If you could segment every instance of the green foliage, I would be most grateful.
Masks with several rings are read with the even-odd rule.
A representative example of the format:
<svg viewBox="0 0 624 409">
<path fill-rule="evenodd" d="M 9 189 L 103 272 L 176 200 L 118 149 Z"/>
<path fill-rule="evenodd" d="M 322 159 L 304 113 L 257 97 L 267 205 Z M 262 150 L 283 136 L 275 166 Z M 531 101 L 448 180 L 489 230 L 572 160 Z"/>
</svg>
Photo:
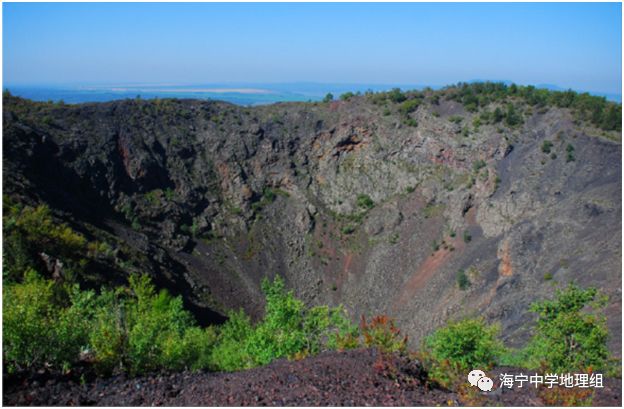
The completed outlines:
<svg viewBox="0 0 624 409">
<path fill-rule="evenodd" d="M 421 103 L 419 99 L 411 99 L 405 101 L 400 105 L 398 109 L 400 113 L 406 116 L 413 112 L 417 110 Z"/>
<path fill-rule="evenodd" d="M 599 295 L 595 288 L 582 289 L 571 283 L 566 289 L 557 291 L 555 299 L 538 302 L 531 305 L 530 311 L 538 314 L 537 324 L 534 335 L 525 349 L 521 354 L 525 357 L 524 364 L 530 368 L 545 367 L 551 371 L 562 372 L 587 369 L 588 367 L 605 369 L 609 355 L 607 345 L 608 334 L 604 314 L 602 310 L 606 302 L 606 298 Z"/>
<path fill-rule="evenodd" d="M 215 342 L 216 335 L 214 329 L 210 328 L 204 330 L 194 326 L 194 322 L 189 312 L 184 310 L 181 297 L 172 297 L 165 290 L 157 292 L 148 277 L 135 275 L 129 278 L 129 288 L 103 292 L 99 299 L 95 312 L 95 317 L 89 339 L 91 347 L 94 352 L 98 369 L 104 373 L 109 373 L 117 369 L 127 369 L 134 375 L 164 368 L 174 370 L 203 367 L 209 362 L 210 351 Z"/>
<path fill-rule="evenodd" d="M 38 254 L 45 253 L 51 256 L 62 258 L 65 263 L 67 272 L 77 267 L 77 262 L 71 262 L 85 256 L 87 252 L 87 241 L 84 236 L 76 232 L 65 224 L 55 222 L 48 207 L 44 205 L 34 207 L 26 206 L 16 203 L 8 196 L 3 197 L 3 275 L 5 279 L 14 281 L 20 279 L 25 271 L 30 268 L 36 269 L 44 267 Z"/>
<path fill-rule="evenodd" d="M 147 276 L 131 276 L 129 288 L 121 287 L 115 290 L 104 290 L 98 296 L 92 291 L 80 291 L 77 285 L 70 286 L 43 279 L 30 269 L 21 283 L 5 283 L 3 291 L 4 353 L 9 370 L 38 368 L 48 365 L 59 368 L 67 367 L 75 363 L 83 350 L 93 354 L 96 368 L 100 373 L 109 374 L 117 370 L 128 370 L 132 375 L 160 369 L 200 368 L 208 366 L 211 349 L 215 342 L 216 334 L 213 328 L 202 329 L 194 326 L 191 315 L 183 309 L 181 297 L 172 297 L 163 291 L 157 293 Z"/>
<path fill-rule="evenodd" d="M 568 144 L 566 148 L 566 162 L 568 163 L 574 161 L 575 161 L 574 151 L 574 147 L 572 144 Z"/>
<path fill-rule="evenodd" d="M 512 84 L 508 86 L 504 83 L 482 82 L 480 83 L 460 83 L 447 89 L 447 98 L 463 103 L 468 111 L 473 112 L 494 102 L 507 103 L 506 112 L 497 107 L 491 117 L 492 123 L 498 123 L 504 119 L 506 124 L 513 127 L 522 123 L 522 117 L 517 113 L 516 108 L 510 101 L 536 107 L 543 109 L 550 106 L 570 109 L 577 119 L 589 122 L 595 126 L 606 131 L 621 131 L 621 104 L 609 102 L 603 97 L 593 96 L 587 93 L 579 94 L 570 90 L 561 92 L 542 89 L 537 89 L 533 86 L 519 86 Z"/>
<path fill-rule="evenodd" d="M 500 332 L 500 325 L 488 325 L 481 319 L 466 319 L 461 321 L 448 323 L 450 324 L 437 330 L 432 334 L 425 338 L 423 349 L 429 353 L 434 362 L 438 364 L 447 360 L 461 368 L 466 370 L 475 368 L 486 369 L 497 363 L 500 356 L 505 350 L 499 338 Z"/>
<path fill-rule="evenodd" d="M 340 343 L 340 339 L 356 331 L 341 307 L 331 308 L 325 306 L 306 308 L 303 302 L 294 297 L 292 291 L 286 291 L 283 280 L 279 276 L 272 282 L 265 279 L 261 285 L 266 298 L 265 317 L 254 328 L 247 317 L 241 312 L 232 314 L 229 321 L 222 327 L 218 343 L 213 351 L 213 360 L 215 369 L 232 371 L 266 364 L 277 358 L 314 354 L 324 349 L 337 349 Z"/>
<path fill-rule="evenodd" d="M 43 279 L 33 270 L 27 270 L 22 283 L 5 283 L 3 287 L 3 352 L 5 363 L 9 371 L 49 365 L 59 368 L 67 366 L 74 362 L 82 347 L 86 345 L 88 329 L 89 311 L 93 296 L 91 292 L 82 293 L 75 287 L 60 288 L 52 281 Z M 64 293 L 71 305 L 66 306 L 59 302 L 59 292 Z"/>
<path fill-rule="evenodd" d="M 486 166 L 486 162 L 483 160 L 478 160 L 474 162 L 473 163 L 473 170 L 475 173 Z"/>
<path fill-rule="evenodd" d="M 252 367 L 253 362 L 246 349 L 247 342 L 254 331 L 249 318 L 241 309 L 240 311 L 231 313 L 227 322 L 220 327 L 218 340 L 212 352 L 211 361 L 211 369 L 230 371 Z"/>
<path fill-rule="evenodd" d="M 366 209 L 370 209 L 374 207 L 375 205 L 373 200 L 368 195 L 364 194 L 359 194 L 357 197 L 356 202 L 357 206 Z"/>
<path fill-rule="evenodd" d="M 332 93 L 327 93 L 323 99 L 323 102 L 326 103 L 332 101 L 333 101 L 334 97 Z"/>
<path fill-rule="evenodd" d="M 406 126 L 415 127 L 419 126 L 418 125 L 418 121 L 413 118 L 406 118 L 403 122 Z"/>
<path fill-rule="evenodd" d="M 162 192 L 160 189 L 156 189 L 145 193 L 144 197 L 151 205 L 156 206 L 160 204 L 160 198 L 162 194 Z"/>
<path fill-rule="evenodd" d="M 617 106 L 616 104 L 610 104 L 605 113 L 605 110 L 600 114 L 592 118 L 597 124 L 598 122 L 599 127 L 605 130 L 610 130 L 621 131 L 622 115 L 622 111 L 621 106 Z"/>
<path fill-rule="evenodd" d="M 505 114 L 505 124 L 511 127 L 514 127 L 522 123 L 522 118 L 520 114 L 518 114 L 516 109 L 513 104 L 508 104 L 507 106 L 507 110 Z"/>
<path fill-rule="evenodd" d="M 407 98 L 404 93 L 403 94 L 399 88 L 395 88 L 393 89 L 387 93 L 387 97 L 391 102 L 396 103 L 400 103 L 406 100 Z"/>
<path fill-rule="evenodd" d="M 463 270 L 459 270 L 456 275 L 456 281 L 459 289 L 462 290 L 467 290 L 471 285 L 471 283 L 467 275 Z"/>
<path fill-rule="evenodd" d="M 550 154 L 553 146 L 553 143 L 549 140 L 544 140 L 541 146 L 541 148 L 542 152 L 546 154 Z"/>
<path fill-rule="evenodd" d="M 350 100 L 351 98 L 355 96 L 356 95 L 352 92 L 348 92 L 341 94 L 340 97 L 341 100 L 346 101 Z"/>
<path fill-rule="evenodd" d="M 448 118 L 450 122 L 457 124 L 461 123 L 463 121 L 463 117 L 461 116 L 453 115 L 455 116 L 451 116 Z"/>
<path fill-rule="evenodd" d="M 502 110 L 498 107 L 497 106 L 493 112 L 492 119 L 493 123 L 498 123 L 502 121 L 504 117 Z"/>
<path fill-rule="evenodd" d="M 164 192 L 165 197 L 167 201 L 172 201 L 174 198 L 175 194 L 174 190 L 170 188 L 166 188 Z"/>
</svg>

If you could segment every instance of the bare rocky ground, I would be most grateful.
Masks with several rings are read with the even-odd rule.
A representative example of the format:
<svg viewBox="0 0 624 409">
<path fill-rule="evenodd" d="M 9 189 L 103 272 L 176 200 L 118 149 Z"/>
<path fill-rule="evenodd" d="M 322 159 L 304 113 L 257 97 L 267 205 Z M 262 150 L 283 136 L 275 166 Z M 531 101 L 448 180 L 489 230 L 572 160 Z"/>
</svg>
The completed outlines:
<svg viewBox="0 0 624 409">
<path fill-rule="evenodd" d="M 60 376 L 40 373 L 36 376 L 4 378 L 3 405 L 8 406 L 190 406 L 455 406 L 472 405 L 495 406 L 544 406 L 553 403 L 554 392 L 536 388 L 510 389 L 498 388 L 498 381 L 493 392 L 485 393 L 467 388 L 458 393 L 428 385 L 425 372 L 417 362 L 395 356 L 383 359 L 376 350 L 355 350 L 344 352 L 330 352 L 299 361 L 279 360 L 267 366 L 234 373 L 217 373 L 199 372 L 163 373 L 135 378 L 120 376 L 87 380 L 79 374 Z M 589 399 L 585 402 L 595 406 L 621 406 L 621 379 L 605 379 L 604 388 L 586 392 Z M 497 368 L 489 373 L 496 378 L 500 372 L 514 373 L 519 371 L 511 368 Z"/>
</svg>

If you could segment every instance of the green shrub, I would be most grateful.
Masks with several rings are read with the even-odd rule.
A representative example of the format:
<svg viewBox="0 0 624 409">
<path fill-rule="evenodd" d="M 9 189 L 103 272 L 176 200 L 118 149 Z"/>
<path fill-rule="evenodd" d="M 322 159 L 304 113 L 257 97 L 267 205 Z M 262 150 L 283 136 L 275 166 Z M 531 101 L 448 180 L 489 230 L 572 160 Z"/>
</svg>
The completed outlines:
<svg viewBox="0 0 624 409">
<path fill-rule="evenodd" d="M 478 160 L 474 162 L 473 163 L 473 170 L 474 172 L 478 172 L 481 169 L 486 166 L 486 162 L 482 160 Z"/>
<path fill-rule="evenodd" d="M 203 367 L 208 364 L 211 349 L 215 341 L 215 331 L 211 328 L 203 330 L 195 326 L 190 313 L 183 308 L 181 297 L 171 297 L 165 290 L 158 292 L 146 275 L 134 275 L 129 278 L 129 288 L 119 288 L 114 291 L 103 291 L 97 302 L 94 320 L 89 335 L 89 343 L 94 353 L 96 367 L 101 373 L 108 374 L 121 369 L 129 370 L 134 375 L 162 369 L 170 369 L 174 370 Z"/>
<path fill-rule="evenodd" d="M 408 98 L 401 91 L 399 88 L 395 88 L 393 89 L 387 93 L 387 98 L 391 101 L 395 103 L 400 103 L 406 100 Z"/>
<path fill-rule="evenodd" d="M 131 301 L 126 304 L 127 336 L 128 341 L 127 350 L 129 366 L 132 373 L 143 373 L 167 366 L 167 360 L 163 358 L 164 345 L 168 338 L 173 337 L 176 342 L 180 342 L 186 330 L 192 326 L 193 320 L 189 312 L 183 309 L 181 297 L 172 297 L 164 290 L 157 293 L 148 276 L 144 275 L 138 276 L 130 276 L 129 285 L 132 296 Z"/>
<path fill-rule="evenodd" d="M 417 110 L 421 103 L 419 99 L 411 99 L 405 101 L 400 105 L 398 109 L 400 113 L 406 116 L 413 112 Z"/>
<path fill-rule="evenodd" d="M 277 358 L 301 356 L 317 353 L 324 349 L 337 349 L 340 345 L 340 340 L 348 335 L 353 335 L 355 330 L 341 307 L 333 308 L 323 306 L 307 309 L 302 302 L 294 297 L 293 291 L 286 291 L 283 280 L 278 276 L 272 283 L 265 279 L 261 285 L 266 298 L 265 316 L 254 329 L 247 316 L 241 311 L 232 314 L 227 322 L 222 326 L 219 336 L 219 340 L 212 353 L 213 369 L 232 371 L 267 364 Z"/>
<path fill-rule="evenodd" d="M 240 311 L 231 313 L 227 322 L 222 325 L 219 329 L 218 340 L 211 354 L 211 369 L 229 371 L 239 370 L 245 368 L 249 368 L 253 366 L 253 362 L 246 349 L 247 340 L 253 334 L 253 328 L 249 318 L 241 309 Z"/>
<path fill-rule="evenodd" d="M 567 152 L 566 158 L 566 162 L 570 162 L 575 161 L 574 151 L 574 147 L 572 144 L 568 144 L 566 148 L 566 154 Z"/>
<path fill-rule="evenodd" d="M 522 123 L 522 115 L 518 114 L 513 104 L 508 104 L 507 106 L 507 110 L 505 114 L 505 122 L 508 126 L 513 127 L 518 125 Z"/>
<path fill-rule="evenodd" d="M 79 265 L 73 260 L 83 258 L 87 252 L 87 240 L 81 235 L 65 224 L 55 222 L 48 207 L 44 205 L 35 207 L 25 206 L 15 202 L 8 196 L 3 196 L 3 277 L 10 281 L 20 281 L 24 273 L 28 268 L 36 269 L 44 267 L 39 254 L 43 252 L 51 256 L 62 258 L 65 265 L 65 271 L 68 273 Z"/>
<path fill-rule="evenodd" d="M 165 197 L 167 201 L 171 201 L 173 200 L 175 196 L 175 192 L 174 190 L 170 188 L 166 188 L 164 192 Z"/>
<path fill-rule="evenodd" d="M 453 116 L 451 116 L 448 118 L 450 122 L 457 124 L 461 123 L 463 121 L 463 117 L 455 115 Z"/>
<path fill-rule="evenodd" d="M 551 148 L 553 147 L 553 143 L 549 140 L 544 140 L 541 146 L 542 153 L 549 154 L 551 153 Z"/>
<path fill-rule="evenodd" d="M 327 93 L 323 99 L 323 102 L 326 103 L 332 101 L 333 101 L 334 97 L 332 93 Z"/>
<path fill-rule="evenodd" d="M 418 126 L 418 122 L 416 119 L 412 118 L 408 118 L 404 120 L 404 124 L 407 126 L 413 127 L 417 127 Z"/>
<path fill-rule="evenodd" d="M 27 270 L 22 283 L 5 283 L 3 287 L 3 354 L 8 370 L 39 368 L 48 365 L 59 369 L 70 365 L 75 362 L 82 348 L 86 345 L 93 293 L 87 292 L 81 293 L 77 287 L 61 288 L 52 281 L 43 279 L 33 270 Z M 71 304 L 68 308 L 58 302 L 62 295 L 68 297 Z"/>
<path fill-rule="evenodd" d="M 364 194 L 359 194 L 357 197 L 356 202 L 357 206 L 366 209 L 370 209 L 374 207 L 374 201 L 368 195 Z"/>
<path fill-rule="evenodd" d="M 124 291 L 121 288 L 116 291 L 103 291 L 98 300 L 91 328 L 89 334 L 89 345 L 95 357 L 95 367 L 99 373 L 107 375 L 112 373 L 116 370 L 122 369 L 127 361 L 127 334 L 128 330 L 125 318 L 125 311 L 123 299 L 121 297 Z"/>
<path fill-rule="evenodd" d="M 607 363 L 609 356 L 607 345 L 608 333 L 603 308 L 606 303 L 606 298 L 599 295 L 595 288 L 582 289 L 571 283 L 565 290 L 557 290 L 555 299 L 538 302 L 531 305 L 530 311 L 537 313 L 538 317 L 535 333 L 522 354 L 525 358 L 524 363 L 529 368 L 545 367 L 550 370 L 558 372 L 565 372 L 586 369 L 590 367 L 604 369 Z"/>
<path fill-rule="evenodd" d="M 488 325 L 481 319 L 466 319 L 464 320 L 450 323 L 446 326 L 438 329 L 432 334 L 425 338 L 423 348 L 430 356 L 434 362 L 439 364 L 444 361 L 448 361 L 452 364 L 466 370 L 477 368 L 484 370 L 494 365 L 505 350 L 499 338 L 500 328 L 499 324 Z"/>
<path fill-rule="evenodd" d="M 350 100 L 351 98 L 355 96 L 356 95 L 352 92 L 348 92 L 341 94 L 340 97 L 341 100 L 346 101 Z"/>
<path fill-rule="evenodd" d="M 468 289 L 471 285 L 471 283 L 468 277 L 464 271 L 460 270 L 461 271 L 458 271 L 456 276 L 456 280 L 458 287 L 460 290 L 464 290 Z"/>
</svg>

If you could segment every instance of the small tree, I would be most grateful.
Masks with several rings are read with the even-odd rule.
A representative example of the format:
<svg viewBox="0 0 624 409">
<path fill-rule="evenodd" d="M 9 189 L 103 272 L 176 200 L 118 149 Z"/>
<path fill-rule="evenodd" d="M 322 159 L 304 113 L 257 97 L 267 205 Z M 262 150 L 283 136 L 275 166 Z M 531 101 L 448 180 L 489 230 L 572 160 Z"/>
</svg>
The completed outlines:
<svg viewBox="0 0 624 409">
<path fill-rule="evenodd" d="M 326 103 L 332 101 L 333 101 L 334 97 L 332 93 L 327 93 L 325 97 L 323 98 L 323 102 Z"/>
<path fill-rule="evenodd" d="M 530 311 L 538 313 L 536 332 L 525 350 L 527 366 L 532 367 L 546 366 L 550 370 L 559 372 L 579 370 L 583 370 L 589 367 L 596 368 L 605 368 L 609 355 L 607 345 L 608 334 L 603 309 L 608 298 L 600 295 L 595 288 L 582 289 L 571 283 L 565 290 L 557 290 L 555 299 L 538 302 L 531 305 Z"/>
<path fill-rule="evenodd" d="M 340 99 L 344 101 L 348 101 L 349 100 L 356 95 L 352 92 L 347 92 L 340 95 Z"/>
<path fill-rule="evenodd" d="M 505 116 L 505 122 L 508 126 L 512 127 L 518 125 L 522 122 L 522 118 L 521 117 L 517 112 L 513 104 L 508 104 L 507 109 Z"/>
<path fill-rule="evenodd" d="M 460 290 L 464 290 L 468 289 L 471 285 L 471 283 L 467 275 L 463 270 L 459 270 L 456 276 L 456 280 L 458 287 Z"/>
<path fill-rule="evenodd" d="M 434 368 L 438 367 L 446 361 L 445 365 L 451 364 L 451 366 L 462 369 L 472 369 L 476 368 L 487 369 L 496 363 L 505 350 L 499 338 L 500 328 L 499 324 L 487 325 L 482 318 L 477 319 L 468 319 L 450 323 L 444 327 L 440 328 L 426 338 L 424 342 L 424 349 L 433 361 Z"/>
<path fill-rule="evenodd" d="M 498 123 L 502 121 L 504 117 L 504 115 L 502 111 L 498 106 L 494 111 L 492 115 L 492 119 L 494 123 Z"/>
</svg>

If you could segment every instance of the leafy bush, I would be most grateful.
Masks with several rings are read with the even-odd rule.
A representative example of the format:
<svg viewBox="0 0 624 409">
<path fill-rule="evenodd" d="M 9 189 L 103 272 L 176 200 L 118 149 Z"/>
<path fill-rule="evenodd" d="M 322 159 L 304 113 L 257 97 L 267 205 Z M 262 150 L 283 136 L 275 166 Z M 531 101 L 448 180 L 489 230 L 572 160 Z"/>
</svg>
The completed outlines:
<svg viewBox="0 0 624 409">
<path fill-rule="evenodd" d="M 373 208 L 375 204 L 373 200 L 368 195 L 364 194 L 359 194 L 357 197 L 356 202 L 357 206 L 362 208 L 369 209 Z"/>
<path fill-rule="evenodd" d="M 3 290 L 3 351 L 4 359 L 9 371 L 49 365 L 59 368 L 68 366 L 75 361 L 82 348 L 87 342 L 89 312 L 93 293 L 89 292 L 82 293 L 75 287 L 57 289 L 53 281 L 43 279 L 33 270 L 27 270 L 22 283 L 4 283 Z M 63 307 L 58 301 L 60 291 L 66 290 L 71 303 L 70 307 Z"/>
<path fill-rule="evenodd" d="M 323 99 L 323 102 L 327 103 L 328 102 L 333 101 L 334 97 L 332 93 L 327 93 Z"/>
<path fill-rule="evenodd" d="M 508 104 L 507 106 L 507 110 L 505 114 L 505 122 L 507 126 L 513 127 L 518 125 L 522 123 L 522 117 L 521 115 L 517 113 L 516 109 L 513 104 Z"/>
<path fill-rule="evenodd" d="M 413 118 L 408 118 L 403 121 L 403 123 L 406 125 L 412 127 L 417 127 L 418 125 L 418 121 Z"/>
<path fill-rule="evenodd" d="M 51 256 L 64 258 L 66 273 L 77 267 L 77 263 L 71 263 L 75 259 L 79 259 L 87 254 L 87 241 L 81 234 L 77 233 L 65 224 L 55 222 L 48 207 L 44 205 L 34 207 L 26 206 L 16 203 L 8 196 L 3 196 L 3 203 L 3 274 L 4 278 L 13 281 L 20 280 L 27 269 L 31 268 L 36 270 L 45 267 L 39 254 L 43 252 Z"/>
<path fill-rule="evenodd" d="M 353 224 L 346 224 L 341 230 L 342 234 L 348 235 L 349 234 L 353 234 L 351 233 L 355 232 L 356 228 Z"/>
<path fill-rule="evenodd" d="M 492 119 L 493 123 L 498 123 L 502 121 L 504 117 L 504 115 L 502 111 L 499 107 L 496 107 L 494 111 L 493 110 Z"/>
<path fill-rule="evenodd" d="M 553 147 L 553 143 L 549 140 L 544 140 L 541 146 L 541 148 L 542 152 L 547 154 L 551 153 L 551 148 Z"/>
<path fill-rule="evenodd" d="M 315 307 L 309 309 L 304 306 L 303 302 L 295 298 L 292 291 L 286 291 L 283 280 L 278 276 L 272 283 L 265 279 L 261 285 L 266 298 L 265 317 L 254 328 L 243 312 L 233 313 L 229 321 L 223 326 L 219 335 L 219 341 L 213 351 L 213 369 L 232 371 L 267 364 L 277 358 L 301 356 L 317 353 L 324 349 L 336 349 L 344 345 L 343 339 L 354 334 L 355 330 L 342 308 Z"/>
<path fill-rule="evenodd" d="M 411 99 L 403 102 L 398 108 L 399 112 L 406 116 L 415 111 L 419 107 L 421 103 L 419 99 Z"/>
<path fill-rule="evenodd" d="M 240 311 L 231 313 L 227 322 L 222 325 L 219 329 L 219 333 L 218 340 L 212 352 L 211 361 L 211 369 L 218 370 L 232 371 L 252 367 L 253 362 L 246 348 L 247 342 L 252 334 L 253 330 L 249 317 L 241 310 Z"/>
<path fill-rule="evenodd" d="M 348 92 L 341 94 L 340 97 L 341 100 L 346 101 L 350 100 L 351 98 L 355 96 L 356 95 L 352 92 Z"/>
<path fill-rule="evenodd" d="M 566 148 L 566 154 L 567 152 L 566 158 L 566 162 L 570 162 L 575 161 L 574 151 L 574 147 L 572 144 L 568 144 Z"/>
<path fill-rule="evenodd" d="M 3 291 L 4 353 L 9 370 L 39 368 L 47 365 L 58 368 L 69 366 L 77 361 L 81 352 L 85 351 L 92 354 L 96 368 L 100 373 L 109 374 L 117 370 L 129 370 L 133 375 L 163 368 L 170 369 L 199 368 L 207 365 L 210 349 L 214 343 L 215 335 L 214 328 L 203 329 L 193 326 L 191 315 L 183 309 L 181 297 L 172 297 L 164 291 L 157 293 L 147 276 L 131 276 L 129 288 L 121 287 L 115 290 L 103 290 L 99 296 L 92 291 L 81 291 L 77 285 L 71 286 L 44 279 L 32 270 L 28 270 L 22 283 L 5 283 Z"/>
<path fill-rule="evenodd" d="M 478 161 L 473 162 L 473 170 L 474 172 L 478 172 L 481 169 L 486 166 L 486 165 L 485 161 L 481 160 L 476 160 Z"/>
<path fill-rule="evenodd" d="M 391 101 L 395 103 L 400 103 L 406 100 L 408 98 L 401 91 L 399 88 L 395 88 L 393 89 L 387 93 L 387 98 Z"/>
<path fill-rule="evenodd" d="M 172 369 L 197 368 L 207 364 L 211 349 L 215 342 L 216 335 L 214 329 L 210 328 L 203 330 L 195 326 L 190 313 L 183 309 L 181 297 L 172 297 L 164 290 L 157 293 L 153 285 L 147 276 L 130 276 L 128 289 L 120 288 L 114 291 L 103 291 L 99 299 L 89 340 L 94 353 L 97 367 L 102 373 L 110 373 L 117 369 L 127 369 L 134 375 L 164 368 Z"/>
<path fill-rule="evenodd" d="M 538 314 L 537 324 L 534 335 L 525 349 L 522 353 L 525 365 L 530 368 L 545 367 L 550 370 L 558 372 L 565 372 L 593 368 L 605 368 L 609 355 L 607 345 L 608 333 L 604 316 L 602 309 L 606 302 L 606 298 L 599 295 L 596 288 L 582 289 L 571 283 L 565 290 L 557 290 L 555 299 L 538 302 L 531 305 L 530 311 Z M 586 307 L 592 307 L 590 311 L 586 311 Z"/>
<path fill-rule="evenodd" d="M 496 324 L 488 325 L 481 319 L 467 319 L 451 323 L 444 327 L 437 330 L 425 339 L 423 347 L 430 355 L 433 360 L 438 363 L 446 361 L 463 369 L 475 368 L 486 369 L 496 364 L 500 356 L 504 351 L 503 345 L 499 338 L 500 326 Z"/>
<path fill-rule="evenodd" d="M 454 115 L 448 118 L 450 122 L 457 124 L 461 123 L 463 121 L 463 117 L 462 116 Z"/>
<path fill-rule="evenodd" d="M 456 276 L 456 280 L 458 287 L 460 290 L 464 290 L 468 289 L 471 285 L 471 283 L 468 277 L 464 271 L 460 270 L 461 271 L 458 271 Z"/>
</svg>

